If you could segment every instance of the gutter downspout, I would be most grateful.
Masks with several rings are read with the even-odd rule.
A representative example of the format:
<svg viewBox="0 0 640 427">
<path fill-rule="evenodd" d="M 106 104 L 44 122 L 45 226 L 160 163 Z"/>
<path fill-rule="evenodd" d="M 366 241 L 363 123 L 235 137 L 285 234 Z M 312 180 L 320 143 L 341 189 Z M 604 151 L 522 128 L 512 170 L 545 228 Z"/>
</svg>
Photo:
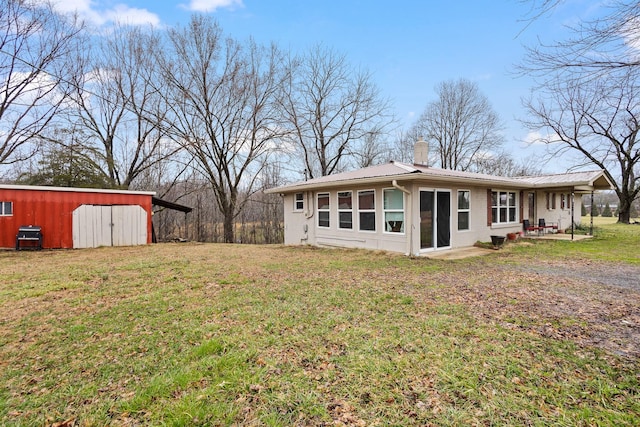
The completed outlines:
<svg viewBox="0 0 640 427">
<path fill-rule="evenodd" d="M 305 210 L 303 214 L 306 221 L 303 226 L 303 231 L 304 235 L 301 239 L 301 243 L 309 244 L 309 238 L 308 233 L 309 225 L 308 220 L 312 218 L 314 215 L 315 210 L 315 206 L 311 206 L 311 203 L 314 201 L 313 192 L 309 191 L 305 191 L 305 198 L 307 203 L 305 205 Z M 305 179 L 306 177 L 306 168 L 305 170 Z"/>
<path fill-rule="evenodd" d="M 406 255 L 411 257 L 413 246 L 413 232 L 412 209 L 406 209 L 405 210 L 405 214 L 407 218 L 407 223 L 406 232 L 409 233 L 409 238 L 407 242 L 407 248 Z M 412 193 L 404 187 L 399 185 L 395 179 L 392 182 L 392 186 L 406 194 L 407 194 L 407 205 L 411 208 L 412 206 Z"/>
</svg>

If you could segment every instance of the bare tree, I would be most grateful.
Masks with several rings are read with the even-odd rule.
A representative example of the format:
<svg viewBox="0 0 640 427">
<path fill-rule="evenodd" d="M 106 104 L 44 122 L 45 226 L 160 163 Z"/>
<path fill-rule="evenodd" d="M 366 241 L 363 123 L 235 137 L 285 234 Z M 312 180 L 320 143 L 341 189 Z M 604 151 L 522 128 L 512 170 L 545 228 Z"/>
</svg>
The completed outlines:
<svg viewBox="0 0 640 427">
<path fill-rule="evenodd" d="M 519 69 L 537 79 L 537 98 L 525 100 L 524 104 L 531 116 L 523 122 L 533 131 L 542 131 L 541 141 L 547 143 L 552 156 L 567 152 L 578 155 L 577 167 L 591 164 L 603 169 L 614 186 L 619 199 L 618 222 L 628 223 L 631 204 L 640 192 L 640 147 L 637 141 L 640 116 L 640 30 L 640 4 L 636 1 L 614 1 L 603 6 L 604 11 L 599 18 L 581 23 L 572 29 L 572 38 L 554 44 L 531 47 L 526 58 Z M 547 8 L 553 8 L 556 3 L 548 0 Z"/>
<path fill-rule="evenodd" d="M 519 162 L 514 159 L 509 153 L 503 151 L 485 156 L 476 160 L 474 168 L 474 172 L 493 175 L 510 177 L 521 176 L 534 176 L 542 174 L 542 170 L 540 164 L 535 159 L 523 160 Z"/>
<path fill-rule="evenodd" d="M 95 51 L 87 51 L 86 58 L 87 67 L 74 78 L 76 90 L 73 98 L 77 106 L 74 119 L 87 137 L 83 143 L 92 150 L 94 160 L 102 170 L 111 187 L 129 188 L 138 176 L 176 153 L 179 147 L 169 142 L 163 127 L 167 107 L 160 92 L 153 53 L 160 48 L 158 37 L 150 31 L 146 31 L 138 27 L 116 27 L 108 39 L 103 40 Z"/>
<path fill-rule="evenodd" d="M 605 76 L 612 70 L 627 68 L 632 69 L 635 74 L 640 63 L 640 56 L 638 52 L 640 48 L 640 2 L 626 0 L 607 2 L 600 6 L 603 10 L 599 17 L 588 21 L 581 22 L 568 30 L 572 33 L 570 38 L 547 45 L 530 46 L 524 61 L 519 67 L 522 72 L 535 75 L 542 83 L 552 81 L 560 77 L 565 80 L 590 80 Z M 533 15 L 532 19 L 538 19 L 561 3 L 563 0 L 544 0 L 539 3 L 534 1 L 532 7 Z"/>
<path fill-rule="evenodd" d="M 164 90 L 171 113 L 167 120 L 174 139 L 194 156 L 196 166 L 209 183 L 215 195 L 215 199 L 224 218 L 224 242 L 235 242 L 234 220 L 240 214 L 247 199 L 259 187 L 258 182 L 269 153 L 277 147 L 283 132 L 276 100 L 282 87 L 280 52 L 274 47 L 261 47 L 250 41 L 244 45 L 232 39 L 225 39 L 218 24 L 211 18 L 195 15 L 186 28 L 176 28 L 169 31 L 169 45 L 167 51 L 160 54 L 158 60 L 162 67 L 165 83 Z"/>
<path fill-rule="evenodd" d="M 618 222 L 628 223 L 631 204 L 640 192 L 640 141 L 638 137 L 640 130 L 640 94 L 634 80 L 630 79 L 629 74 L 625 72 L 614 82 L 611 73 L 609 79 L 594 81 L 589 84 L 577 85 L 570 83 L 556 85 L 553 90 L 549 90 L 546 98 L 525 103 L 531 119 L 523 122 L 532 130 L 544 130 L 543 136 L 539 139 L 550 147 L 552 156 L 558 156 L 564 153 L 579 153 L 584 161 L 575 167 L 592 164 L 602 169 L 613 184 L 619 199 Z"/>
<path fill-rule="evenodd" d="M 49 3 L 38 3 L 19 0 L 0 0 L 0 164 L 9 164 L 29 158 L 37 147 L 35 145 L 43 132 L 50 126 L 61 106 L 63 106 L 70 87 L 67 77 L 73 68 L 72 63 L 68 61 L 70 55 L 76 48 L 76 37 L 82 27 L 72 19 L 66 19 L 56 14 Z"/>
<path fill-rule="evenodd" d="M 310 178 L 327 175 L 344 170 L 367 143 L 376 140 L 393 121 L 388 100 L 382 98 L 369 73 L 354 68 L 349 65 L 345 56 L 317 44 L 306 54 L 291 60 L 285 96 L 281 99 L 288 127 L 291 129 L 291 138 L 300 151 Z"/>
<path fill-rule="evenodd" d="M 429 103 L 423 113 L 414 125 L 416 129 L 409 133 L 413 134 L 418 133 L 434 145 L 442 168 L 465 171 L 474 169 L 475 162 L 488 154 L 501 147 L 503 140 L 501 123 L 497 114 L 491 106 L 487 98 L 480 92 L 476 83 L 463 79 L 459 80 L 442 82 L 436 86 L 437 99 Z"/>
</svg>

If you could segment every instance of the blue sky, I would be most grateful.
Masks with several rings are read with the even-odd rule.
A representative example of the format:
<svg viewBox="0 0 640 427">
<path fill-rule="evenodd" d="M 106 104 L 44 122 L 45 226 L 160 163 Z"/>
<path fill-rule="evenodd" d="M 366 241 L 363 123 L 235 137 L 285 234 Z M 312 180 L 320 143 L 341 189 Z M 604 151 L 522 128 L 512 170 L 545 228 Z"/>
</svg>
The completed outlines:
<svg viewBox="0 0 640 427">
<path fill-rule="evenodd" d="M 209 13 L 214 16 L 227 34 L 241 39 L 251 36 L 262 43 L 275 42 L 281 47 L 299 51 L 320 42 L 345 54 L 353 65 L 368 69 L 384 95 L 392 100 L 397 118 L 407 127 L 434 97 L 434 86 L 441 81 L 463 78 L 476 81 L 505 124 L 506 147 L 517 159 L 540 155 L 542 147 L 529 147 L 523 142 L 531 136 L 516 119 L 524 115 L 520 100 L 530 92 L 532 81 L 514 76 L 513 66 L 524 58 L 524 45 L 534 44 L 539 39 L 550 42 L 568 37 L 565 27 L 596 13 L 599 2 L 594 0 L 567 0 L 552 13 L 537 20 L 528 26 L 524 21 L 534 1 L 509 0 L 461 1 L 398 0 L 394 1 L 359 0 L 185 0 L 181 1 L 151 0 L 60 0 L 59 7 L 66 11 L 77 10 L 81 16 L 98 26 L 107 26 L 116 19 L 134 24 L 151 24 L 159 28 L 186 23 L 193 12 Z M 545 166 L 545 172 L 562 172 L 566 167 L 559 164 Z"/>
</svg>

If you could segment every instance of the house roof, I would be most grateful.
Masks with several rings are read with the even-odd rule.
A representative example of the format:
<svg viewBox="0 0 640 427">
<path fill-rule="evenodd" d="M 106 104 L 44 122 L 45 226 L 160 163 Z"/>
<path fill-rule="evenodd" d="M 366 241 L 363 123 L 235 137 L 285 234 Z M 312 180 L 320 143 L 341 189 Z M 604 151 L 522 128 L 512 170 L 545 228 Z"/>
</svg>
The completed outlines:
<svg viewBox="0 0 640 427">
<path fill-rule="evenodd" d="M 546 175 L 522 177 L 515 177 L 516 180 L 521 180 L 539 187 L 543 187 L 547 188 L 571 186 L 580 190 L 583 186 L 585 191 L 591 191 L 591 188 L 598 190 L 605 190 L 613 188 L 611 183 L 602 170 L 596 170 L 592 171 L 584 171 L 559 174 Z"/>
<path fill-rule="evenodd" d="M 377 184 L 391 181 L 404 182 L 419 180 L 429 180 L 430 182 L 469 185 L 498 186 L 502 188 L 514 188 L 518 189 L 531 188 L 540 188 L 571 187 L 581 191 L 611 189 L 611 184 L 601 170 L 595 171 L 513 178 L 436 168 L 419 165 L 412 165 L 393 161 L 389 163 L 322 177 L 269 189 L 266 193 L 287 193 L 320 189 L 359 185 Z"/>
</svg>

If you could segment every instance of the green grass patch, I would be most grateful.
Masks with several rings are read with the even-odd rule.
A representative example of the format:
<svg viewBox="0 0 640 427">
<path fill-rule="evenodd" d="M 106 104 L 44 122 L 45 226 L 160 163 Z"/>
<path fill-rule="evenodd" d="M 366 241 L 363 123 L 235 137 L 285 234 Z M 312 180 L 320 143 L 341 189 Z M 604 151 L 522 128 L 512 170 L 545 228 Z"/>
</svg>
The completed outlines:
<svg viewBox="0 0 640 427">
<path fill-rule="evenodd" d="M 557 314 L 538 308 L 540 295 L 527 292 L 560 289 L 515 268 L 525 268 L 531 259 L 598 260 L 636 265 L 638 236 L 634 228 L 604 225 L 593 240 L 577 242 L 548 242 L 513 246 L 488 257 L 451 262 L 406 257 L 371 251 L 255 246 L 184 244 L 74 251 L 0 252 L 0 272 L 6 279 L 0 285 L 0 425 L 43 426 L 70 420 L 77 425 L 170 425 L 174 426 L 245 425 L 610 425 L 631 426 L 640 423 L 640 373 L 636 356 L 621 357 L 605 349 L 573 339 L 566 331 L 592 327 L 579 310 Z M 577 292 L 573 282 L 561 292 Z"/>
</svg>

